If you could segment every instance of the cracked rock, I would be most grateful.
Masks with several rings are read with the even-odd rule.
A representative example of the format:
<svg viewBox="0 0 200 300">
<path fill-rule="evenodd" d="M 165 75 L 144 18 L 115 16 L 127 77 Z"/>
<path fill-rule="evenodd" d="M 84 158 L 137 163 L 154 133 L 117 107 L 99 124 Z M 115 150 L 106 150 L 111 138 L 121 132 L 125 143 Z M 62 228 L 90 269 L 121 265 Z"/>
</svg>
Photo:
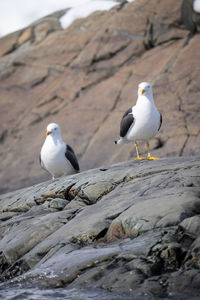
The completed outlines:
<svg viewBox="0 0 200 300">
<path fill-rule="evenodd" d="M 100 288 L 126 295 L 144 295 L 148 293 L 155 295 L 160 293 L 167 298 L 172 292 L 176 296 L 190 294 L 191 300 L 193 293 L 199 293 L 200 244 L 199 233 L 199 216 L 200 208 L 199 187 L 200 157 L 183 157 L 181 158 L 169 158 L 153 161 L 142 161 L 138 163 L 131 161 L 109 166 L 104 173 L 98 168 L 70 176 L 60 178 L 55 181 L 46 182 L 21 190 L 0 196 L 0 259 L 1 263 L 0 272 L 0 278 L 4 285 L 11 279 L 13 283 L 36 285 L 47 287 L 59 287 L 76 288 L 82 286 Z M 71 190 L 77 192 L 73 199 L 69 200 L 63 199 Z M 43 199 L 44 203 L 37 203 L 37 199 Z M 20 208 L 26 205 L 26 211 Z"/>
</svg>

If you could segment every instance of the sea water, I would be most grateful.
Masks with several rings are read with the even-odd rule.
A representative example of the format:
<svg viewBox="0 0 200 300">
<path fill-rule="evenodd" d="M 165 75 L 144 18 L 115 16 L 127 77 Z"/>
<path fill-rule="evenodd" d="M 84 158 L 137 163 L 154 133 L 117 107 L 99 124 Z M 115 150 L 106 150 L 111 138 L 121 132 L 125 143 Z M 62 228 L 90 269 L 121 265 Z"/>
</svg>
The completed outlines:
<svg viewBox="0 0 200 300">
<path fill-rule="evenodd" d="M 136 295 L 121 295 L 117 293 L 110 292 L 99 289 L 94 290 L 89 288 L 87 289 L 82 289 L 74 288 L 70 289 L 64 288 L 58 288 L 50 289 L 38 287 L 25 286 L 20 284 L 14 285 L 8 285 L 0 284 L 0 299 L 9 300 L 54 300 L 115 300 L 159 300 L 157 299 L 174 300 L 180 299 L 183 300 L 200 300 L 200 295 L 190 295 L 189 299 L 187 295 L 168 295 L 170 296 L 162 295 L 154 295 L 150 294 Z"/>
<path fill-rule="evenodd" d="M 63 288 L 57 288 L 51 289 L 35 287 L 23 287 L 19 285 L 13 285 L 9 286 L 0 286 L 0 299 L 9 300 L 45 300 L 49 299 L 56 300 L 95 300 L 141 300 L 145 299 L 149 300 L 153 298 L 144 298 L 144 296 L 138 297 L 120 295 L 115 293 L 108 292 L 101 289 L 92 290 L 90 289 L 79 289 L 75 288 L 71 289 Z"/>
</svg>

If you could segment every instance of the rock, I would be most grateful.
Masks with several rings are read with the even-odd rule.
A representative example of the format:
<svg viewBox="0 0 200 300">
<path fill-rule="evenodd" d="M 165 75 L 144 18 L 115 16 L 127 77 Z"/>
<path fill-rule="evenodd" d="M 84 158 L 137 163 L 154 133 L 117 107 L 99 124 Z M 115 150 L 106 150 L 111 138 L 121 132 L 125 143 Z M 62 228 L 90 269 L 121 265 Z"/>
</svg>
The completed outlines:
<svg viewBox="0 0 200 300">
<path fill-rule="evenodd" d="M 9 54 L 9 53 L 14 51 L 16 47 L 16 45 L 18 38 L 18 34 L 16 33 L 12 33 L 8 35 L 1 38 L 0 41 L 0 46 L 1 44 L 0 51 L 0 57 L 4 56 L 5 55 Z"/>
<path fill-rule="evenodd" d="M 143 296 L 150 294 L 156 297 L 171 297 L 182 298 L 189 295 L 192 300 L 194 295 L 199 294 L 200 256 L 199 220 L 200 206 L 199 191 L 200 157 L 164 158 L 156 161 L 130 161 L 87 171 L 40 184 L 0 196 L 0 262 L 0 278 L 4 285 L 13 283 L 28 284 L 34 286 L 76 288 L 81 287 L 102 289 L 122 295 Z M 26 206 L 27 210 L 21 210 L 22 206 Z"/>
<path fill-rule="evenodd" d="M 46 17 L 17 32 L 0 39 L 0 67 L 1 93 L 0 114 L 2 125 L 0 132 L 1 150 L 0 193 L 32 185 L 51 178 L 41 169 L 38 160 L 39 153 L 45 137 L 45 128 L 49 122 L 58 122 L 62 129 L 64 139 L 72 145 L 79 158 L 81 171 L 104 166 L 128 160 L 136 155 L 132 145 L 117 146 L 112 143 L 119 136 L 119 125 L 122 115 L 127 108 L 135 104 L 138 83 L 142 81 L 150 81 L 153 85 L 154 98 L 157 106 L 163 115 L 163 124 L 160 132 L 151 142 L 152 155 L 161 157 L 198 155 L 199 151 L 199 99 L 200 92 L 198 75 L 200 56 L 199 52 L 200 42 L 198 34 L 191 36 L 189 31 L 182 26 L 180 20 L 182 0 L 172 1 L 141 0 L 128 3 L 124 1 L 110 11 L 104 12 L 97 12 L 84 19 L 77 20 L 66 30 L 61 29 L 59 21 L 65 11 L 61 11 Z M 82 197 L 87 197 L 86 193 L 94 192 L 91 185 Z M 141 153 L 146 151 L 144 143 L 140 143 Z"/>
<path fill-rule="evenodd" d="M 70 202 L 68 201 L 63 199 L 57 198 L 53 199 L 50 203 L 50 207 L 53 208 L 60 210 L 64 209 L 64 207 Z"/>
<path fill-rule="evenodd" d="M 183 228 L 184 231 L 187 231 L 187 233 L 193 235 L 191 236 L 198 237 L 200 234 L 200 216 L 192 216 L 194 217 L 187 218 L 183 220 L 180 224 L 180 227 Z"/>
<path fill-rule="evenodd" d="M 195 11 L 193 8 L 193 4 L 195 0 L 183 0 L 181 8 L 181 19 L 186 28 L 193 34 L 197 31 L 200 32 L 200 13 L 195 12 Z"/>
<path fill-rule="evenodd" d="M 0 219 L 1 221 L 5 221 L 8 220 L 14 216 L 18 215 L 18 213 L 16 212 L 2 212 L 0 215 Z"/>
</svg>

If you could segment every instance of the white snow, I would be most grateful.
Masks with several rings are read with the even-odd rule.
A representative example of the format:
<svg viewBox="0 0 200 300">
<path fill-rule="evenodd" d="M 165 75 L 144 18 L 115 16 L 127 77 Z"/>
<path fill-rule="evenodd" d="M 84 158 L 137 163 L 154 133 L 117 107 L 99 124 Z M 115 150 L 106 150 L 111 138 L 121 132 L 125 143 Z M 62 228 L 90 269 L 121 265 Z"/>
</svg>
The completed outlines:
<svg viewBox="0 0 200 300">
<path fill-rule="evenodd" d="M 0 36 L 23 28 L 27 26 L 32 22 L 46 15 L 58 10 L 62 9 L 66 7 L 70 7 L 74 1 L 64 0 L 36 0 L 32 1 L 24 0 L 0 0 Z"/>
<path fill-rule="evenodd" d="M 27 26 L 31 23 L 45 16 L 54 12 L 62 9 L 71 8 L 61 19 L 61 23 L 64 29 L 71 24 L 75 19 L 87 17 L 87 16 L 95 11 L 100 10 L 109 10 L 115 5 L 120 4 L 113 0 L 50 0 L 35 0 L 31 1 L 25 0 L 0 0 L 0 36 L 5 35 L 23 28 Z M 128 0 L 128 2 L 135 1 L 133 0 Z"/>
<path fill-rule="evenodd" d="M 72 8 L 63 15 L 60 20 L 62 28 L 67 28 L 74 20 L 87 17 L 88 16 L 92 13 L 96 11 L 103 11 L 108 10 L 120 3 L 118 3 L 114 1 L 88 1 L 88 2 L 77 7 L 77 6 Z"/>
</svg>

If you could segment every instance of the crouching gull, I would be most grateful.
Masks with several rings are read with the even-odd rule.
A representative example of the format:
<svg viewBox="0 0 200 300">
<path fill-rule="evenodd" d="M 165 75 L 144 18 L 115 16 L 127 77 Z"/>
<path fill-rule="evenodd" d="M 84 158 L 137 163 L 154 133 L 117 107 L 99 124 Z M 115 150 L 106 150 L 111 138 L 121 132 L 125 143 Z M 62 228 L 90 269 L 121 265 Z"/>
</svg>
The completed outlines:
<svg viewBox="0 0 200 300">
<path fill-rule="evenodd" d="M 40 161 L 41 167 L 48 171 L 52 176 L 53 179 L 64 175 L 68 175 L 76 173 L 79 171 L 79 166 L 78 161 L 74 152 L 73 149 L 62 140 L 61 131 L 59 125 L 54 123 L 50 123 L 47 127 L 46 138 L 41 150 L 40 157 Z"/>
<path fill-rule="evenodd" d="M 149 140 L 154 137 L 159 130 L 161 126 L 162 122 L 162 116 L 160 112 L 156 108 L 154 102 L 152 91 L 152 86 L 146 82 L 141 82 L 138 87 L 138 97 L 136 105 L 126 111 L 123 116 L 121 121 L 120 128 L 120 139 L 114 142 L 117 144 L 129 143 L 132 141 L 134 141 L 137 154 L 136 160 L 145 159 L 145 157 L 140 157 L 139 153 L 137 141 L 140 140 L 145 140 L 146 142 L 148 154 L 147 155 L 147 159 L 153 160 L 159 158 L 150 156 L 149 147 Z"/>
</svg>

